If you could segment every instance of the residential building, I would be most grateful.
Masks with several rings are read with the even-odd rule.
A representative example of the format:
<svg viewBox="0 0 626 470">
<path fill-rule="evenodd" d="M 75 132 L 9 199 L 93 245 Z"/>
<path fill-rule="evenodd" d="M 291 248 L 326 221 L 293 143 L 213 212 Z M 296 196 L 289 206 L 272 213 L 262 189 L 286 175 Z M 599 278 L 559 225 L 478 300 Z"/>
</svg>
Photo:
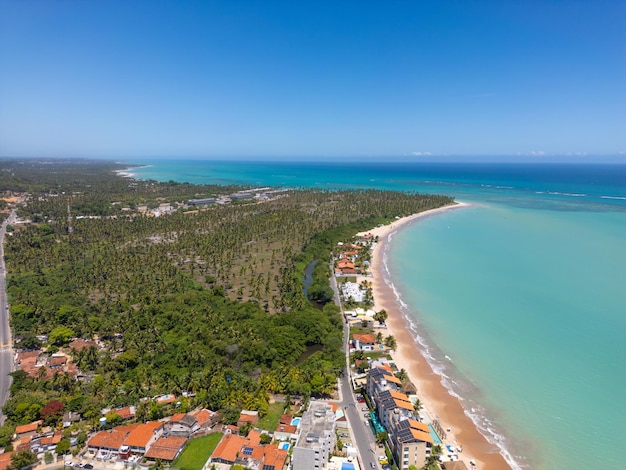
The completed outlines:
<svg viewBox="0 0 626 470">
<path fill-rule="evenodd" d="M 145 454 L 149 447 L 153 443 L 162 435 L 163 429 L 163 423 L 154 421 L 139 425 L 129 433 L 128 437 L 124 441 L 124 445 L 128 446 L 133 454 Z"/>
<path fill-rule="evenodd" d="M 293 449 L 292 459 L 294 469 L 303 470 L 319 470 L 328 468 L 328 462 L 329 456 L 334 449 L 336 444 L 335 423 L 335 414 L 331 406 L 324 402 L 312 401 L 308 409 L 304 414 L 300 423 L 300 435 L 296 444 Z"/>
<path fill-rule="evenodd" d="M 15 435 L 17 439 L 23 439 L 29 437 L 31 437 L 36 434 L 38 427 L 43 424 L 43 420 L 39 420 L 23 425 L 17 426 L 15 430 Z"/>
<path fill-rule="evenodd" d="M 391 390 L 384 390 L 374 397 L 374 401 L 376 405 L 378 418 L 385 428 L 389 430 L 392 419 L 398 419 L 401 417 L 415 419 L 415 413 L 413 405 L 405 394 Z"/>
<path fill-rule="evenodd" d="M 430 454 L 433 443 L 433 439 L 426 424 L 401 416 L 392 419 L 388 428 L 389 441 L 399 470 L 406 470 L 412 465 L 418 468 L 422 468 L 424 466 L 426 459 Z"/>
<path fill-rule="evenodd" d="M 197 418 L 189 414 L 180 413 L 172 416 L 169 421 L 165 425 L 165 430 L 168 435 L 188 438 L 194 433 L 200 429 Z"/>
<path fill-rule="evenodd" d="M 171 462 L 171 461 L 175 460 L 182 451 L 187 441 L 186 437 L 169 436 L 171 437 L 161 437 L 152 444 L 145 454 L 145 458 L 152 460 L 159 460 Z"/>
<path fill-rule="evenodd" d="M 196 418 L 200 430 L 205 430 L 210 428 L 214 426 L 218 422 L 220 418 L 220 414 L 216 412 L 206 409 L 200 409 L 200 410 L 189 413 Z"/>
<path fill-rule="evenodd" d="M 288 453 L 286 450 L 280 450 L 276 444 L 271 444 L 261 445 L 260 440 L 261 432 L 257 430 L 252 430 L 247 437 L 229 433 L 224 434 L 209 460 L 209 464 L 222 464 L 231 466 L 237 464 L 241 465 L 245 468 L 253 470 L 282 470 L 285 465 Z"/>
<path fill-rule="evenodd" d="M 375 349 L 376 341 L 374 335 L 370 334 L 353 334 L 353 342 L 355 350 L 370 351 L 374 351 Z"/>
<path fill-rule="evenodd" d="M 113 429 L 96 433 L 88 442 L 88 456 L 101 460 L 116 459 L 120 453 L 120 450 L 124 444 L 124 442 L 130 433 L 140 425 L 137 424 L 132 424 L 130 425 L 118 426 Z"/>
<path fill-rule="evenodd" d="M 71 411 L 63 414 L 62 420 L 64 428 L 68 427 L 72 425 L 72 423 L 77 422 L 81 420 L 81 416 L 80 413 L 72 412 Z"/>
<path fill-rule="evenodd" d="M 368 396 L 373 399 L 380 392 L 384 390 L 392 390 L 397 391 L 402 387 L 402 382 L 396 377 L 388 366 L 379 366 L 371 369 L 368 374 L 367 391 Z"/>
<path fill-rule="evenodd" d="M 242 410 L 239 418 L 237 422 L 237 427 L 241 427 L 248 423 L 253 426 L 257 424 L 259 419 L 259 415 L 257 411 Z"/>
</svg>

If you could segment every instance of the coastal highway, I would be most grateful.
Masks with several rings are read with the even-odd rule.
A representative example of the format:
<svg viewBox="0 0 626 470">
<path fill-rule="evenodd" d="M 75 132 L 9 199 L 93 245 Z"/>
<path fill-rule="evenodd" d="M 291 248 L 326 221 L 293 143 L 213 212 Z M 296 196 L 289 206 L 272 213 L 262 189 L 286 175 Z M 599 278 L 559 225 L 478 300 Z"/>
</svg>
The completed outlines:
<svg viewBox="0 0 626 470">
<path fill-rule="evenodd" d="M 342 316 L 344 323 L 343 329 L 344 337 L 343 350 L 346 355 L 346 368 L 339 380 L 339 385 L 341 400 L 337 404 L 343 408 L 351 430 L 353 443 L 357 448 L 362 469 L 379 468 L 376 451 L 376 445 L 375 438 L 370 428 L 369 424 L 365 424 L 366 419 L 362 410 L 364 404 L 358 403 L 351 386 L 350 375 L 349 348 L 348 344 L 350 331 L 348 324 L 343 314 L 343 307 L 341 301 L 338 286 L 334 274 L 330 279 L 331 286 L 334 292 L 335 298 L 335 303 L 340 306 Z M 333 267 L 331 262 L 331 272 L 333 272 Z"/>
<path fill-rule="evenodd" d="M 3 244 L 7 226 L 15 221 L 16 217 L 15 209 L 3 223 L 0 229 L 0 409 L 3 407 L 8 397 L 12 378 L 9 374 L 14 370 L 14 356 L 12 346 L 11 332 L 9 322 L 9 317 L 6 286 L 6 269 L 4 259 L 4 250 Z M 0 426 L 4 423 L 5 417 L 0 411 Z"/>
</svg>

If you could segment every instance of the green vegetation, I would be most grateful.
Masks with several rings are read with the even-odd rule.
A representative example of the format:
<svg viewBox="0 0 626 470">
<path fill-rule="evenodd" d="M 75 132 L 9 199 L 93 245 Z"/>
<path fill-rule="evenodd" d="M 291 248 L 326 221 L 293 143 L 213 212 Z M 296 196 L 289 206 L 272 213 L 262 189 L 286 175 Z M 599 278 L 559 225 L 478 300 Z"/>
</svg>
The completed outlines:
<svg viewBox="0 0 626 470">
<path fill-rule="evenodd" d="M 212 433 L 212 434 L 191 440 L 179 456 L 173 462 L 172 467 L 177 468 L 180 470 L 201 470 L 204 465 L 216 447 L 222 437 L 222 433 Z"/>
<path fill-rule="evenodd" d="M 269 431 L 274 432 L 278 425 L 280 418 L 284 412 L 285 407 L 285 403 L 279 402 L 275 402 L 269 405 L 267 414 L 259 419 L 257 426 L 258 428 Z"/>
<path fill-rule="evenodd" d="M 137 404 L 141 398 L 166 393 L 194 392 L 192 398 L 181 399 L 184 410 L 199 406 L 222 411 L 231 422 L 242 408 L 258 410 L 262 418 L 270 413 L 269 394 L 330 396 L 343 365 L 341 316 L 333 303 L 329 281 L 331 252 L 339 241 L 349 240 L 355 233 L 406 215 L 452 203 L 451 198 L 378 191 L 289 191 L 267 201 L 217 205 L 201 210 L 188 210 L 187 199 L 228 194 L 243 188 L 135 181 L 112 173 L 120 167 L 112 163 L 11 161 L 0 162 L 0 190 L 30 191 L 26 204 L 18 209 L 19 216 L 33 223 L 18 226 L 6 242 L 5 255 L 9 274 L 7 285 L 16 346 L 38 347 L 37 335 L 48 335 L 45 354 L 64 349 L 89 380 L 79 381 L 62 371 L 14 372 L 11 396 L 4 408 L 10 426 L 37 420 L 52 400 L 60 402 L 45 416 L 52 425 L 58 424 L 60 409 L 77 412 L 95 424 L 101 408 Z M 161 418 L 166 410 L 153 403 L 138 405 L 139 420 Z M 74 337 L 99 338 L 100 344 L 69 352 L 66 344 Z M 303 270 L 312 260 L 316 260 L 310 292 L 312 303 L 303 294 Z M 155 218 L 138 211 L 139 206 L 155 207 L 167 203 L 172 212 Z M 73 233 L 67 233 L 68 202 L 73 216 Z"/>
</svg>

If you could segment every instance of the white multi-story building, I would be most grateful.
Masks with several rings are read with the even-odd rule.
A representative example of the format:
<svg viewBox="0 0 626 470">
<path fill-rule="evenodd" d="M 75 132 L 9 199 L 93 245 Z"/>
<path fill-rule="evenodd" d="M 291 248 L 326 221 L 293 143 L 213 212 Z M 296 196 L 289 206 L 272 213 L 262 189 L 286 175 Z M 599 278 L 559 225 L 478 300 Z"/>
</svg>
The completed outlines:
<svg viewBox="0 0 626 470">
<path fill-rule="evenodd" d="M 294 469 L 303 470 L 320 470 L 328 468 L 328 464 L 329 456 L 335 447 L 336 443 L 335 422 L 335 414 L 331 406 L 324 402 L 312 401 L 307 412 L 305 412 L 300 423 L 300 436 L 296 444 L 293 449 L 292 460 Z"/>
</svg>

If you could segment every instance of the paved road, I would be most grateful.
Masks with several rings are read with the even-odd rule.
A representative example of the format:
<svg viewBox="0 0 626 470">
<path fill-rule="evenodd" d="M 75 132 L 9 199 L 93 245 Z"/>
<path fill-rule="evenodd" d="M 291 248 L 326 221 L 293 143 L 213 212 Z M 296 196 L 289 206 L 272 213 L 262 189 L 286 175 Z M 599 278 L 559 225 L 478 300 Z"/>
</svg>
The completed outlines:
<svg viewBox="0 0 626 470">
<path fill-rule="evenodd" d="M 347 322 L 344 318 L 344 339 L 343 350 L 346 354 L 346 368 L 344 373 L 339 382 L 340 391 L 342 399 L 338 404 L 344 408 L 352 434 L 353 442 L 357 447 L 362 469 L 365 470 L 370 469 L 373 462 L 378 470 L 379 468 L 376 450 L 377 446 L 372 432 L 369 425 L 365 423 L 366 419 L 362 410 L 366 405 L 357 402 L 351 385 L 350 378 L 349 347 L 348 349 L 349 333 L 349 327 Z M 342 306 L 340 299 L 339 292 L 335 276 L 331 276 L 331 286 L 335 294 L 335 304 Z M 331 263 L 331 272 L 334 269 Z M 343 316 L 343 307 L 341 315 Z"/>
<path fill-rule="evenodd" d="M 12 347 L 11 332 L 9 324 L 9 317 L 6 288 L 6 269 L 4 259 L 4 255 L 3 244 L 7 226 L 15 221 L 16 217 L 15 209 L 13 210 L 8 218 L 5 220 L 0 229 L 0 408 L 3 406 L 8 398 L 12 377 L 8 374 L 14 370 L 14 355 Z M 0 426 L 4 423 L 5 417 L 0 411 Z"/>
</svg>

